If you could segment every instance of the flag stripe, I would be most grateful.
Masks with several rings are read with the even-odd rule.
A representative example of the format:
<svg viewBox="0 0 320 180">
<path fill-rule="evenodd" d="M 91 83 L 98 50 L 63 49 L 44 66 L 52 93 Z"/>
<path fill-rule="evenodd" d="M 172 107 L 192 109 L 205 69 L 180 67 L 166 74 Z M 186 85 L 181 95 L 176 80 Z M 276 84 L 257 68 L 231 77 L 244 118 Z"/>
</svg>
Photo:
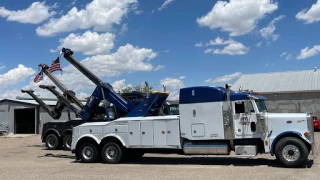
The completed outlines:
<svg viewBox="0 0 320 180">
<path fill-rule="evenodd" d="M 58 70 L 62 71 L 62 68 L 61 70 L 59 59 L 56 59 L 56 60 L 52 62 L 51 66 L 49 67 L 48 71 L 51 73 Z"/>
<path fill-rule="evenodd" d="M 43 76 L 39 73 L 34 79 L 35 84 L 36 83 L 41 81 L 42 79 L 43 81 Z"/>
</svg>

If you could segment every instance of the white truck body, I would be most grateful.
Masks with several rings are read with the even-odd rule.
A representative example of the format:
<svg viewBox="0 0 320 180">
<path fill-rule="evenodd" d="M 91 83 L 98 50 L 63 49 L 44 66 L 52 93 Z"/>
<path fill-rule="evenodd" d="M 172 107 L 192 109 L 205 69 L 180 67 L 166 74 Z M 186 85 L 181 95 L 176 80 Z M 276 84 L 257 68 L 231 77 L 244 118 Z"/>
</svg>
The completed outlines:
<svg viewBox="0 0 320 180">
<path fill-rule="evenodd" d="M 245 156 L 255 156 L 259 153 L 269 153 L 278 157 L 287 167 L 294 167 L 305 161 L 311 151 L 313 152 L 314 135 L 311 117 L 306 113 L 270 113 L 266 112 L 263 97 L 242 93 L 230 93 L 227 89 L 212 87 L 206 89 L 194 87 L 180 90 L 180 102 L 179 107 L 180 115 L 120 118 L 110 122 L 85 123 L 73 128 L 73 133 L 71 149 L 76 155 L 77 159 L 81 159 L 90 163 L 90 158 L 84 153 L 101 152 L 105 162 L 120 162 L 120 157 L 117 161 L 111 158 L 107 147 L 103 148 L 110 141 L 114 142 L 119 145 L 121 152 L 129 152 L 132 150 L 142 152 L 148 152 L 156 149 L 176 152 L 187 155 L 229 155 L 231 151 L 235 151 L 236 155 Z M 206 93 L 211 93 L 213 98 L 208 97 L 204 97 Z M 88 147 L 90 151 L 85 151 L 85 147 Z M 277 149 L 282 148 L 281 152 L 276 149 L 278 143 Z M 228 100 L 224 100 L 227 96 Z"/>
</svg>

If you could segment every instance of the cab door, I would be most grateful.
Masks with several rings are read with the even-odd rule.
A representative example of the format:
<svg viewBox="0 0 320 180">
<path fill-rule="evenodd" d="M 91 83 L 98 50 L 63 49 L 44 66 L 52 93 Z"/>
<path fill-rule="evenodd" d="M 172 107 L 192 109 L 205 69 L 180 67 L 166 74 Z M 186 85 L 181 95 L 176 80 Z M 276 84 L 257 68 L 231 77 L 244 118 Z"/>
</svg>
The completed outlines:
<svg viewBox="0 0 320 180">
<path fill-rule="evenodd" d="M 235 131 L 237 136 L 245 137 L 248 138 L 253 137 L 256 133 L 257 135 L 257 117 L 255 109 L 251 101 L 249 100 L 244 100 L 246 101 L 241 101 L 235 102 L 235 110 L 234 114 L 235 126 Z"/>
</svg>

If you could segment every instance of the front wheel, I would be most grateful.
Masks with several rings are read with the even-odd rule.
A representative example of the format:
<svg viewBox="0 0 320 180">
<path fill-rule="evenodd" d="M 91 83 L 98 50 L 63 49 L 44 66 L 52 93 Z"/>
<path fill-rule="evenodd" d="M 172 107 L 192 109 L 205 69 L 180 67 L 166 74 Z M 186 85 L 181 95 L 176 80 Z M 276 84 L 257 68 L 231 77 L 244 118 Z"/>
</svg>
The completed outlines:
<svg viewBox="0 0 320 180">
<path fill-rule="evenodd" d="M 125 152 L 124 148 L 118 145 L 117 143 L 113 142 L 109 142 L 105 144 L 102 149 L 102 153 L 101 153 L 103 161 L 106 163 L 114 164 L 119 163 L 123 161 L 125 157 Z"/>
<path fill-rule="evenodd" d="M 97 148 L 94 144 L 88 143 L 84 143 L 79 149 L 79 158 L 80 158 L 82 162 L 87 163 L 93 163 L 97 161 L 98 157 L 98 152 Z"/>
<path fill-rule="evenodd" d="M 304 143 L 300 139 L 293 137 L 287 137 L 282 139 L 276 144 L 275 149 L 275 153 L 277 160 L 279 160 L 285 167 L 289 167 L 289 168 L 302 166 L 307 160 L 308 158 L 308 149 Z"/>
</svg>

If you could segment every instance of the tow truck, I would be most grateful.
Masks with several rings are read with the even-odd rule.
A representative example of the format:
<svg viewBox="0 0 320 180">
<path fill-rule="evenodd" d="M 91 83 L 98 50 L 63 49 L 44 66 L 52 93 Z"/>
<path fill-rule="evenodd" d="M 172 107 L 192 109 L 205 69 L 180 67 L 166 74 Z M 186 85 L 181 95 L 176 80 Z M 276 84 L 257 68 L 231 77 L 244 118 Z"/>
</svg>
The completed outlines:
<svg viewBox="0 0 320 180">
<path fill-rule="evenodd" d="M 236 156 L 240 156 L 253 157 L 259 154 L 269 154 L 274 157 L 285 167 L 298 167 L 304 165 L 307 160 L 310 153 L 314 155 L 314 133 L 311 116 L 307 113 L 272 113 L 268 112 L 264 102 L 266 98 L 253 91 L 241 91 L 237 92 L 230 90 L 231 85 L 226 84 L 225 87 L 200 86 L 181 88 L 179 96 L 179 115 L 139 117 L 122 117 L 110 122 L 105 122 L 85 123 L 73 128 L 71 150 L 75 155 L 77 160 L 86 163 L 93 163 L 101 160 L 105 163 L 115 164 L 142 157 L 146 153 L 175 153 L 188 156 L 197 155 L 230 155 L 233 151 Z"/>
<path fill-rule="evenodd" d="M 58 120 L 50 122 L 44 124 L 41 138 L 43 143 L 44 141 L 48 149 L 58 149 L 62 147 L 67 150 L 70 149 L 71 141 L 72 127 L 87 122 L 92 122 L 111 121 L 120 117 L 128 117 L 147 116 L 160 111 L 162 106 L 169 94 L 170 93 L 164 92 L 154 91 L 145 96 L 129 100 L 128 101 L 124 99 L 125 95 L 121 96 L 115 92 L 110 84 L 102 81 L 80 63 L 72 56 L 73 52 L 69 49 L 63 47 L 62 53 L 67 60 L 94 83 L 97 85 L 97 86 L 85 105 L 84 105 L 75 97 L 75 93 L 73 91 L 69 90 L 52 74 L 48 70 L 48 66 L 44 64 L 39 64 L 42 68 L 42 72 L 46 74 L 60 89 L 64 94 L 60 94 L 55 88 L 55 86 L 41 85 L 39 87 L 50 91 L 59 99 L 54 109 L 48 106 L 39 98 L 35 95 L 33 90 L 20 90 L 24 93 L 27 93 L 38 102 L 53 119 L 59 119 L 61 115 L 62 110 L 67 107 L 70 110 L 74 112 L 78 117 L 77 119 L 67 120 Z M 105 110 L 101 112 L 101 106 Z"/>
</svg>

